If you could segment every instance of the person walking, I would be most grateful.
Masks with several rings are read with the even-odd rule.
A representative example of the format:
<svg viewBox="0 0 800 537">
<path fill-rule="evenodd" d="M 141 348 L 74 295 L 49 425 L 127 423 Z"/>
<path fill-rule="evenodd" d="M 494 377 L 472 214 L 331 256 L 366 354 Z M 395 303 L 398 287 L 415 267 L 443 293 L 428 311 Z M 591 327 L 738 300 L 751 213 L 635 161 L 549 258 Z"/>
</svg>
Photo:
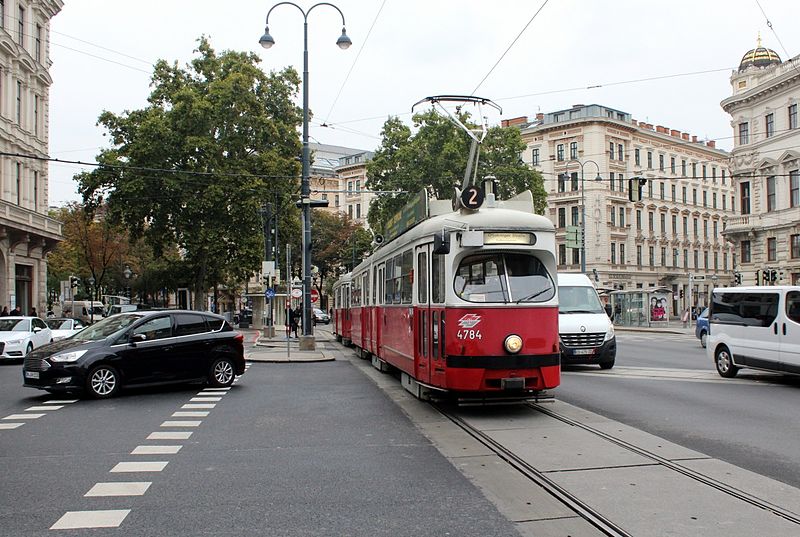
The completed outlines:
<svg viewBox="0 0 800 537">
<path fill-rule="evenodd" d="M 2 312 L 0 312 L 0 317 L 4 317 L 9 316 L 8 306 L 4 306 L 2 310 Z"/>
<path fill-rule="evenodd" d="M 38 314 L 35 307 L 32 307 L 29 313 L 29 316 L 33 317 L 37 317 L 38 315 Z"/>
<path fill-rule="evenodd" d="M 293 330 L 295 338 L 298 338 L 298 329 L 302 322 L 302 314 L 299 305 L 294 311 L 294 316 L 293 314 L 294 321 Z"/>
<path fill-rule="evenodd" d="M 298 318 L 299 312 L 299 308 L 293 309 L 290 308 L 288 312 L 289 329 L 289 333 L 286 337 L 291 337 L 292 333 L 296 339 L 297 337 L 298 324 L 299 320 Z"/>
</svg>

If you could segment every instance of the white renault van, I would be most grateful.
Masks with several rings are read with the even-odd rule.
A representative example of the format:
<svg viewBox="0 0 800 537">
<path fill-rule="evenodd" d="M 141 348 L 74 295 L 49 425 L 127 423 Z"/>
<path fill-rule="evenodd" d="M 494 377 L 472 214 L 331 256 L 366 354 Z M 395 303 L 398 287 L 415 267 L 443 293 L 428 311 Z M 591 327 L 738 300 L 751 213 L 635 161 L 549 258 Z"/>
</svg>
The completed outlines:
<svg viewBox="0 0 800 537">
<path fill-rule="evenodd" d="M 614 366 L 616 353 L 616 341 L 613 325 L 601 302 L 598 293 L 588 277 L 584 274 L 558 273 L 559 327 L 561 358 L 562 364 L 597 364 L 603 369 L 609 369 Z"/>
<path fill-rule="evenodd" d="M 800 374 L 800 286 L 754 286 L 749 287 L 717 288 L 713 290 L 708 314 L 709 330 L 707 337 L 707 357 L 714 360 L 719 375 L 729 378 L 734 377 L 742 367 L 785 373 Z"/>
</svg>

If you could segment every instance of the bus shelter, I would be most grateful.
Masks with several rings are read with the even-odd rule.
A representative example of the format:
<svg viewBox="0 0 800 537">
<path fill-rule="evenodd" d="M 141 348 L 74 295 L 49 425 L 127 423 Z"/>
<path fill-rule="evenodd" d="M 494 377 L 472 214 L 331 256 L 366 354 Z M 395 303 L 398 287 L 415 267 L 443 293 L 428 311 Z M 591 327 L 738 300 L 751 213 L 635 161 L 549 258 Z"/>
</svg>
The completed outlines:
<svg viewBox="0 0 800 537">
<path fill-rule="evenodd" d="M 619 326 L 642 327 L 649 327 L 668 326 L 671 314 L 672 290 L 665 288 L 649 288 L 618 291 L 614 291 L 610 293 L 614 324 Z"/>
</svg>

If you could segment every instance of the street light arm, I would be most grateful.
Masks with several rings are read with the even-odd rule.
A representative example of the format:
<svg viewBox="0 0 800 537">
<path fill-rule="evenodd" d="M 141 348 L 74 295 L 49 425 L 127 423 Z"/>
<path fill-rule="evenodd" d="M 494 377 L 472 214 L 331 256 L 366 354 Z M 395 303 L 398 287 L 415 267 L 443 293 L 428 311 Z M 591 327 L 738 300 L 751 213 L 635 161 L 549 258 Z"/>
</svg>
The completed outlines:
<svg viewBox="0 0 800 537">
<path fill-rule="evenodd" d="M 300 6 L 292 2 L 288 1 L 284 1 L 276 4 L 271 7 L 267 14 L 265 24 L 268 25 L 269 23 L 269 17 L 273 10 L 279 6 L 284 5 L 291 5 L 295 7 L 302 13 L 305 20 L 307 20 L 308 13 L 303 10 Z M 309 11 L 310 13 L 310 8 Z"/>
<path fill-rule="evenodd" d="M 320 2 L 310 7 L 306 13 L 306 19 L 313 9 L 317 8 L 315 7 L 326 5 L 332 7 L 338 11 L 342 19 L 343 26 L 345 26 L 345 18 L 340 8 L 331 3 L 325 2 Z"/>
</svg>

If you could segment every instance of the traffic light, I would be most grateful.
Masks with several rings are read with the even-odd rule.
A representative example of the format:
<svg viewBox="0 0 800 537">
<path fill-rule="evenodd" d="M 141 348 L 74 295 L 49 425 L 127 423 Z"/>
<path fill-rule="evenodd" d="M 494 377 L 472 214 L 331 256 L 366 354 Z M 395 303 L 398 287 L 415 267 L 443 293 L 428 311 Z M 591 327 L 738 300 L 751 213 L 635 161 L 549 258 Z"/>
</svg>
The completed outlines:
<svg viewBox="0 0 800 537">
<path fill-rule="evenodd" d="M 774 284 L 777 280 L 777 270 L 773 269 L 769 271 L 770 273 L 770 282 Z"/>
<path fill-rule="evenodd" d="M 763 286 L 769 285 L 770 281 L 770 271 L 765 269 L 761 271 L 761 275 L 762 279 L 761 285 L 765 285 Z"/>
<path fill-rule="evenodd" d="M 682 299 L 684 298 L 684 291 L 685 290 L 681 289 L 679 291 L 679 298 Z"/>
<path fill-rule="evenodd" d="M 71 276 L 70 279 L 70 286 L 73 288 L 75 288 L 79 286 L 80 284 L 80 278 L 73 276 Z"/>
<path fill-rule="evenodd" d="M 742 281 L 741 273 L 737 272 L 735 272 L 735 283 L 737 286 L 741 285 Z"/>
<path fill-rule="evenodd" d="M 647 182 L 647 179 L 640 177 L 634 177 L 629 179 L 629 186 L 628 190 L 629 200 L 633 202 L 641 201 L 642 197 L 642 190 L 644 186 Z"/>
</svg>

